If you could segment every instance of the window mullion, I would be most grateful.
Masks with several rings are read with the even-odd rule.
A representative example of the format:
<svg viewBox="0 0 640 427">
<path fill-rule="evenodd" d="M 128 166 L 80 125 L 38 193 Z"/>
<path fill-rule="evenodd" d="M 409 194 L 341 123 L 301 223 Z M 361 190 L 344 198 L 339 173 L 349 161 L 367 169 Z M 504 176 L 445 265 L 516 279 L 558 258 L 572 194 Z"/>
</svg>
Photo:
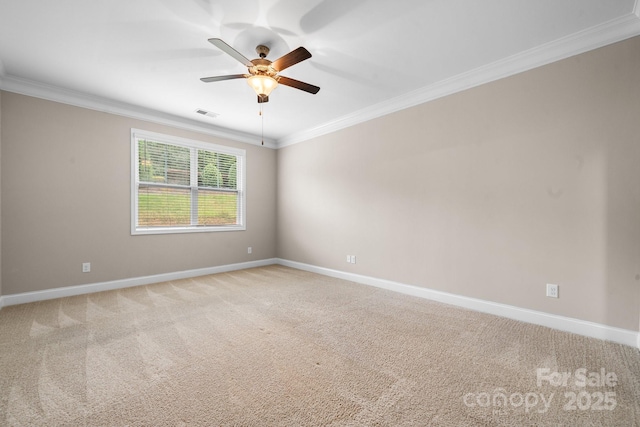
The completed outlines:
<svg viewBox="0 0 640 427">
<path fill-rule="evenodd" d="M 191 225 L 198 225 L 198 166 L 197 149 L 191 147 L 190 152 L 190 175 L 191 197 Z"/>
<path fill-rule="evenodd" d="M 242 213 L 243 209 L 242 202 L 243 204 L 244 197 L 240 197 L 241 195 L 241 191 L 244 187 L 243 176 L 244 167 L 243 163 L 240 159 L 236 159 L 236 188 L 238 196 L 236 200 L 236 210 L 239 214 L 239 216 L 243 218 L 242 220 L 244 220 Z"/>
</svg>

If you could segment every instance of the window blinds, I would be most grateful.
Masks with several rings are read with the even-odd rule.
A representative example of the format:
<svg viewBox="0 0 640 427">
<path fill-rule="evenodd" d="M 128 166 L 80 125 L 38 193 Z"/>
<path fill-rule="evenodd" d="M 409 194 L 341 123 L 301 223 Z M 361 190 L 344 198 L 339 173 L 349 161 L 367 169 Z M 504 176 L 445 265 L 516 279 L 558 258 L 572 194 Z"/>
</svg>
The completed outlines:
<svg viewBox="0 0 640 427">
<path fill-rule="evenodd" d="M 232 226 L 242 225 L 242 200 L 238 174 L 241 156 L 194 146 L 190 147 L 146 138 L 136 138 L 137 150 L 136 202 L 137 208 L 136 229 L 170 228 L 174 227 L 185 228 Z"/>
</svg>

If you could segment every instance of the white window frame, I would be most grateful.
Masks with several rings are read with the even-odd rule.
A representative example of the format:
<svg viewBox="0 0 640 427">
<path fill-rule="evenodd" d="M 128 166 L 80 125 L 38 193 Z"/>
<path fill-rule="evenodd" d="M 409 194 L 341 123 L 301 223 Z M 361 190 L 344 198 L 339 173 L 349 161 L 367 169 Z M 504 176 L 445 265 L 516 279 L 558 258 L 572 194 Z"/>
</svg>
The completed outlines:
<svg viewBox="0 0 640 427">
<path fill-rule="evenodd" d="M 131 133 L 131 235 L 167 234 L 176 233 L 210 232 L 227 231 L 241 231 L 246 230 L 246 150 L 234 148 L 169 135 L 132 128 Z M 161 143 L 174 145 L 192 149 L 191 164 L 191 182 L 190 186 L 192 193 L 198 189 L 197 180 L 197 161 L 195 161 L 195 150 L 200 149 L 237 156 L 236 171 L 237 175 L 236 180 L 238 195 L 238 202 L 237 213 L 238 223 L 233 225 L 201 225 L 158 227 L 138 227 L 138 197 L 139 181 L 138 140 L 151 140 Z M 192 222 L 193 224 L 194 207 L 192 203 Z"/>
</svg>

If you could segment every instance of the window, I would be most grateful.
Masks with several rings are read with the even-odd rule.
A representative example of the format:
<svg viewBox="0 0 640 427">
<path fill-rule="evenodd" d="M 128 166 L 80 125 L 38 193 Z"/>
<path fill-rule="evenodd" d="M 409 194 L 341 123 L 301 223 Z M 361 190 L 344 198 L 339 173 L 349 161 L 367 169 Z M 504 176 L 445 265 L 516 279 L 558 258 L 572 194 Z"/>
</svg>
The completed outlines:
<svg viewBox="0 0 640 427">
<path fill-rule="evenodd" d="M 132 167 L 132 234 L 150 234 L 240 230 L 245 230 L 245 150 L 236 149 L 133 129 L 131 133 Z"/>
</svg>

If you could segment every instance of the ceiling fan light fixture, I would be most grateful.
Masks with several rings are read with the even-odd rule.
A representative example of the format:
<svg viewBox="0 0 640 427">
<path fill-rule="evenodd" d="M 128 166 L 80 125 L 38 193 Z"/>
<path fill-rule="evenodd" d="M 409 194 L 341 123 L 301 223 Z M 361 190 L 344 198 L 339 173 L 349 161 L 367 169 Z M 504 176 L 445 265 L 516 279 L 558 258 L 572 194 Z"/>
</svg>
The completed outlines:
<svg viewBox="0 0 640 427">
<path fill-rule="evenodd" d="M 272 77 L 265 75 L 253 75 L 247 78 L 248 85 L 252 87 L 258 96 L 263 97 L 268 97 L 272 91 L 278 84 L 277 80 Z"/>
<path fill-rule="evenodd" d="M 270 49 L 264 45 L 260 45 L 255 49 L 260 58 L 250 60 L 225 42 L 218 38 L 212 38 L 208 41 L 247 67 L 248 74 L 239 74 L 201 78 L 200 80 L 206 83 L 245 78 L 257 95 L 259 105 L 268 102 L 270 93 L 280 84 L 304 91 L 315 95 L 320 89 L 319 87 L 290 78 L 278 74 L 283 70 L 312 57 L 311 53 L 303 47 L 298 48 L 273 61 L 266 59 Z"/>
</svg>

